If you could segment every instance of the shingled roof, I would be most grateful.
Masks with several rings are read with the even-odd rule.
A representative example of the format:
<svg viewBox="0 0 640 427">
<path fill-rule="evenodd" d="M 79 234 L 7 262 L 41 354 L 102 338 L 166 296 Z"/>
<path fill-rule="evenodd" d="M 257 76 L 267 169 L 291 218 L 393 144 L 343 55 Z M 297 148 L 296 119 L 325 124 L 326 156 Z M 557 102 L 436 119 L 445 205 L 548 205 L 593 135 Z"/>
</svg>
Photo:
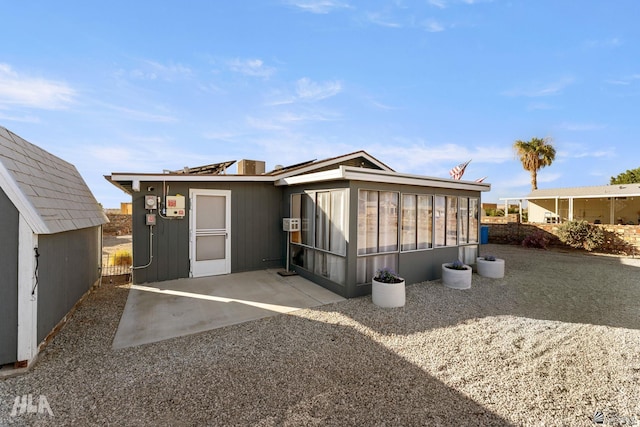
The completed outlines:
<svg viewBox="0 0 640 427">
<path fill-rule="evenodd" d="M 97 226 L 109 222 L 105 214 L 76 168 L 71 164 L 30 143 L 0 125 L 0 186 L 36 234 L 50 234 Z"/>
</svg>

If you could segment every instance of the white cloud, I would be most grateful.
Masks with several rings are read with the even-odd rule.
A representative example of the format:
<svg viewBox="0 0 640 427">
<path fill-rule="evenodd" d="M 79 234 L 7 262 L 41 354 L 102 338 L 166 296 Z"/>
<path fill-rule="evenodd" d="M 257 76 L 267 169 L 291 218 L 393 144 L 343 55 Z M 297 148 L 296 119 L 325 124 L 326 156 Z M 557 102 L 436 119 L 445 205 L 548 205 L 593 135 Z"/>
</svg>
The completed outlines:
<svg viewBox="0 0 640 427">
<path fill-rule="evenodd" d="M 544 110 L 551 110 L 556 109 L 556 107 L 550 104 L 541 102 L 534 102 L 536 103 L 531 103 L 527 106 L 527 110 L 529 111 Z"/>
<path fill-rule="evenodd" d="M 610 37 L 612 38 L 597 40 L 589 40 L 584 43 L 585 47 L 590 48 L 603 48 L 616 47 L 621 46 L 622 42 L 619 38 L 615 37 Z"/>
<path fill-rule="evenodd" d="M 429 4 L 438 8 L 442 9 L 446 8 L 447 4 L 445 0 L 429 0 L 428 2 Z"/>
<path fill-rule="evenodd" d="M 389 28 L 400 28 L 402 25 L 399 23 L 392 20 L 392 19 L 382 15 L 383 14 L 371 12 L 366 14 L 368 21 L 376 25 Z"/>
<path fill-rule="evenodd" d="M 574 82 L 574 78 L 565 78 L 557 81 L 541 85 L 531 85 L 526 88 L 518 88 L 503 92 L 503 95 L 515 97 L 538 97 L 551 96 L 560 94 L 563 90 Z"/>
<path fill-rule="evenodd" d="M 110 104 L 106 104 L 102 103 L 103 106 L 111 110 L 121 113 L 129 119 L 147 122 L 168 123 L 176 122 L 177 118 L 169 115 L 161 114 L 156 114 L 144 111 L 137 110 L 129 108 Z"/>
<path fill-rule="evenodd" d="M 570 131 L 591 131 L 604 129 L 606 126 L 601 124 L 595 123 L 561 123 L 557 128 Z"/>
<path fill-rule="evenodd" d="M 445 30 L 445 28 L 443 25 L 436 21 L 431 19 L 424 22 L 423 22 L 422 26 L 426 31 L 431 32 L 440 32 Z"/>
<path fill-rule="evenodd" d="M 513 160 L 513 152 L 510 146 L 505 146 L 501 144 L 490 144 L 471 148 L 452 143 L 427 143 L 421 140 L 408 140 L 399 138 L 389 144 L 376 144 L 367 148 L 371 154 L 396 170 L 404 172 L 434 176 L 449 177 L 448 170 L 460 163 L 472 159 L 467 169 L 466 179 L 476 179 L 482 176 L 472 176 L 477 165 L 486 164 L 498 164 Z"/>
<path fill-rule="evenodd" d="M 607 83 L 615 85 L 630 85 L 634 83 L 635 81 L 640 80 L 640 74 L 635 74 L 628 76 L 618 79 L 611 79 L 606 81 Z"/>
<path fill-rule="evenodd" d="M 40 123 L 40 119 L 38 117 L 29 115 L 19 116 L 13 115 L 9 115 L 1 114 L 0 112 L 0 120 L 10 121 L 14 122 L 33 123 Z"/>
<path fill-rule="evenodd" d="M 260 130 L 269 131 L 282 131 L 288 129 L 284 125 L 277 121 L 272 119 L 263 118 L 259 118 L 251 116 L 246 118 L 247 124 L 252 128 Z"/>
<path fill-rule="evenodd" d="M 570 158 L 611 158 L 615 157 L 615 149 L 611 147 L 604 149 L 601 148 L 595 149 L 580 143 L 564 143 L 562 147 L 557 150 L 557 158 L 560 163 Z"/>
<path fill-rule="evenodd" d="M 73 102 L 77 94 L 76 90 L 66 83 L 23 75 L 13 70 L 11 66 L 4 63 L 0 63 L 0 105 L 17 105 L 32 108 L 46 109 L 48 110 L 63 109 Z"/>
<path fill-rule="evenodd" d="M 309 78 L 301 78 L 296 83 L 296 92 L 299 99 L 311 101 L 316 101 L 328 98 L 336 95 L 342 91 L 342 84 L 338 81 L 332 81 L 321 83 L 312 82 Z"/>
<path fill-rule="evenodd" d="M 181 78 L 191 77 L 193 71 L 189 68 L 180 64 L 170 64 L 166 65 L 150 60 L 144 60 L 141 67 L 133 70 L 129 73 L 131 77 L 139 79 L 152 80 L 158 80 L 172 81 Z"/>
<path fill-rule="evenodd" d="M 328 0 L 292 0 L 287 3 L 291 5 L 303 10 L 304 11 L 317 14 L 326 14 L 339 9 L 350 8 L 351 6 L 347 3 L 342 2 L 338 1 Z"/>
<path fill-rule="evenodd" d="M 263 61 L 259 59 L 239 59 L 238 58 L 228 61 L 228 65 L 231 70 L 245 75 L 257 77 L 268 78 L 276 72 L 275 68 L 271 67 L 265 65 Z"/>
</svg>

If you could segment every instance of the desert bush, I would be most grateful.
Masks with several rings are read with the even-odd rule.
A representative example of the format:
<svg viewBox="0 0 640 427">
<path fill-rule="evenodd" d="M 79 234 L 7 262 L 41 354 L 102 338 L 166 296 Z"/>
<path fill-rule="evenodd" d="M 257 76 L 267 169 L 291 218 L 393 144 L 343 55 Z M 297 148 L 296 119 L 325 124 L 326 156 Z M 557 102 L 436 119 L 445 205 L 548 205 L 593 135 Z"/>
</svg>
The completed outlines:
<svg viewBox="0 0 640 427">
<path fill-rule="evenodd" d="M 550 240 L 547 236 L 545 232 L 538 230 L 528 235 L 523 239 L 522 244 L 523 247 L 531 248 L 535 248 L 546 249 L 547 245 L 548 245 Z"/>
<path fill-rule="evenodd" d="M 500 216 L 504 216 L 504 210 L 500 209 L 498 209 L 490 208 L 486 210 L 486 216 L 493 217 Z"/>
<path fill-rule="evenodd" d="M 108 265 L 111 266 L 127 266 L 132 265 L 132 255 L 129 250 L 119 249 L 109 256 L 109 260 Z"/>
<path fill-rule="evenodd" d="M 559 227 L 558 234 L 560 241 L 574 248 L 585 248 L 588 252 L 598 248 L 603 244 L 605 239 L 603 230 L 599 227 L 593 225 L 586 221 L 581 221 L 569 221 L 563 224 Z"/>
</svg>

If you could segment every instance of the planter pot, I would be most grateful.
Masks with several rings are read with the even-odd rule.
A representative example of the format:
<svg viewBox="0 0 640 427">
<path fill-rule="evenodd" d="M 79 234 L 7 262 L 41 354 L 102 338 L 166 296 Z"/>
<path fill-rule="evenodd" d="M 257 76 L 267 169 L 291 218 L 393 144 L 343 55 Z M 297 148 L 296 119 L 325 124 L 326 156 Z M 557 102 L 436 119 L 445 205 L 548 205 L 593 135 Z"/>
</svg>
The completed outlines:
<svg viewBox="0 0 640 427">
<path fill-rule="evenodd" d="M 491 278 L 504 278 L 504 267 L 505 263 L 503 259 L 495 259 L 495 261 L 488 261 L 481 257 L 477 257 L 477 271 L 480 276 Z"/>
<path fill-rule="evenodd" d="M 446 263 L 442 265 L 442 281 L 444 286 L 455 289 L 468 289 L 471 287 L 472 277 L 472 268 L 466 264 L 464 270 L 457 270 L 446 267 L 452 264 L 450 263 Z"/>
<path fill-rule="evenodd" d="M 372 283 L 372 299 L 374 304 L 381 307 L 388 308 L 401 307 L 405 305 L 405 281 L 398 283 L 389 283 L 379 282 L 373 278 Z"/>
</svg>

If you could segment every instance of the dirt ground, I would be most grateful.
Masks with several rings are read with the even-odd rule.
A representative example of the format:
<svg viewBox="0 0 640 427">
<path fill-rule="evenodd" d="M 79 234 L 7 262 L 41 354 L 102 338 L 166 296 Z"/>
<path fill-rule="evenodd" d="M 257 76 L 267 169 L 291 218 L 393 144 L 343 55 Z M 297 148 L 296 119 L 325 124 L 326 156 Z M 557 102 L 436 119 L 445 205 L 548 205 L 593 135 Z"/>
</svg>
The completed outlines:
<svg viewBox="0 0 640 427">
<path fill-rule="evenodd" d="M 103 256 L 112 254 L 119 250 L 127 250 L 132 251 L 132 235 L 113 236 L 103 235 Z"/>
<path fill-rule="evenodd" d="M 506 262 L 504 279 L 488 279 L 474 274 L 472 288 L 464 291 L 445 288 L 439 280 L 408 285 L 406 307 L 387 309 L 376 307 L 368 296 L 135 347 L 113 350 L 112 344 L 130 287 L 102 285 L 85 300 L 62 330 L 42 352 L 34 368 L 21 376 L 0 381 L 0 425 L 99 425 L 342 426 L 479 426 L 589 426 L 602 419 L 601 425 L 640 425 L 640 259 L 532 249 L 505 245 L 481 245 L 482 256 L 492 254 Z M 52 412 L 11 415 L 17 396 L 45 396 Z"/>
</svg>

